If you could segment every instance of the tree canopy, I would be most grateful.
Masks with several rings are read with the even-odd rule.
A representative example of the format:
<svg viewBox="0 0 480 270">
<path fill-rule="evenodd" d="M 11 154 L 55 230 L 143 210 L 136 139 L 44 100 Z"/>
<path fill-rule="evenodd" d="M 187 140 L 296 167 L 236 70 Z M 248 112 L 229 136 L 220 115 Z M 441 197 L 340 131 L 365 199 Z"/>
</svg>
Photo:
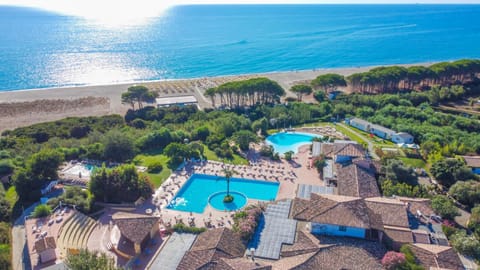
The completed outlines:
<svg viewBox="0 0 480 270">
<path fill-rule="evenodd" d="M 135 103 L 137 103 L 139 109 L 143 108 L 143 102 L 151 103 L 154 102 L 156 97 L 159 95 L 155 92 L 150 91 L 146 86 L 141 85 L 128 87 L 127 92 L 123 93 L 122 94 L 121 98 L 123 103 L 130 104 L 132 107 L 132 109 L 135 109 Z"/>
<path fill-rule="evenodd" d="M 342 87 L 347 86 L 347 83 L 344 77 L 344 76 L 337 74 L 331 73 L 326 74 L 320 75 L 313 80 L 312 80 L 311 84 L 315 87 L 321 88 L 321 89 L 327 91 L 325 92 L 330 92 L 334 90 L 338 87 Z"/>
<path fill-rule="evenodd" d="M 313 90 L 312 89 L 309 85 L 299 84 L 300 85 L 295 85 L 290 88 L 290 91 L 296 94 L 297 96 L 297 98 L 300 102 L 302 99 L 303 95 L 307 95 L 311 94 Z"/>
<path fill-rule="evenodd" d="M 105 253 L 100 253 L 88 251 L 83 249 L 77 254 L 69 253 L 66 258 L 65 263 L 69 269 L 74 270 L 88 270 L 92 269 L 113 270 L 120 270 L 123 268 L 117 268 L 113 259 L 108 257 Z"/>
</svg>

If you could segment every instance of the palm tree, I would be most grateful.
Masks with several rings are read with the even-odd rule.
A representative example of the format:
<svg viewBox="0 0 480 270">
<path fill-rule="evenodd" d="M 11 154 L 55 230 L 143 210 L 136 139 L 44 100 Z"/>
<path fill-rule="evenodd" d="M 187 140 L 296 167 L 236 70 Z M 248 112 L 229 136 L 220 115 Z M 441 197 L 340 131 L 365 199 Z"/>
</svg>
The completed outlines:
<svg viewBox="0 0 480 270">
<path fill-rule="evenodd" d="M 222 171 L 224 173 L 224 177 L 220 177 L 216 180 L 225 179 L 227 183 L 227 193 L 225 197 L 224 198 L 224 202 L 232 202 L 233 200 L 233 196 L 230 195 L 230 181 L 234 174 L 237 173 L 237 172 L 231 169 L 225 168 L 225 162 Z"/>
</svg>

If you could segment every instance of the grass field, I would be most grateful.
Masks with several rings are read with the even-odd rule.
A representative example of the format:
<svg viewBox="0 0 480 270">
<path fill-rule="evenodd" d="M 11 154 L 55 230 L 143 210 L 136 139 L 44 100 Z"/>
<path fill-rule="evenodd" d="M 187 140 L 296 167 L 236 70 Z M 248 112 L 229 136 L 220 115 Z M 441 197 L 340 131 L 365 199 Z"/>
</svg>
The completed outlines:
<svg viewBox="0 0 480 270">
<path fill-rule="evenodd" d="M 150 180 L 154 186 L 156 188 L 160 186 L 164 180 L 168 178 L 172 171 L 167 167 L 167 163 L 169 159 L 168 157 L 162 154 L 139 154 L 141 155 L 137 155 L 134 159 L 134 163 L 138 165 L 148 167 L 148 165 L 154 162 L 158 162 L 158 161 L 162 164 L 163 168 L 163 170 L 159 173 L 147 173 L 148 177 L 149 175 Z"/>
<path fill-rule="evenodd" d="M 368 142 L 353 132 L 352 133 L 351 129 L 342 125 L 335 125 L 336 130 L 342 133 L 348 137 L 352 140 L 357 142 L 361 144 L 366 143 Z"/>
<path fill-rule="evenodd" d="M 411 166 L 415 168 L 421 168 L 426 169 L 426 163 L 424 160 L 415 158 L 402 157 L 398 157 L 398 159 L 402 161 L 405 165 L 407 165 Z"/>
<path fill-rule="evenodd" d="M 18 199 L 18 195 L 17 194 L 14 186 L 10 186 L 12 187 L 9 187 L 5 194 L 5 198 L 10 204 L 12 208 L 16 203 Z"/>
<path fill-rule="evenodd" d="M 212 150 L 208 149 L 209 148 L 205 146 L 204 151 L 204 155 L 207 160 L 220 161 L 224 161 L 227 163 L 228 163 L 236 165 L 248 165 L 248 161 L 242 157 L 236 154 L 233 155 L 233 159 L 223 159 L 217 156 Z"/>
</svg>

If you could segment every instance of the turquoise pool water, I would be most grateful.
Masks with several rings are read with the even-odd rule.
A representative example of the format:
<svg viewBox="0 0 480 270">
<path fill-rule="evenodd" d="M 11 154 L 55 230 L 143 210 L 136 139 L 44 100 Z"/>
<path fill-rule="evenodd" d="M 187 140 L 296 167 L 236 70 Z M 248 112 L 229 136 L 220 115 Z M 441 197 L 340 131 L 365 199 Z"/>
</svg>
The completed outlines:
<svg viewBox="0 0 480 270">
<path fill-rule="evenodd" d="M 193 174 L 189 179 L 182 187 L 177 194 L 172 200 L 173 203 L 168 205 L 166 209 L 170 209 L 188 212 L 203 213 L 208 203 L 209 198 L 217 193 L 226 191 L 227 184 L 225 180 L 216 176 L 200 174 Z M 279 183 L 251 180 L 240 178 L 231 178 L 230 183 L 230 191 L 240 193 L 244 195 L 249 199 L 262 200 L 266 201 L 271 200 L 275 200 L 279 189 Z M 225 206 L 220 206 L 215 201 L 215 208 L 220 209 Z M 240 208 L 240 199 L 237 203 Z"/>
<path fill-rule="evenodd" d="M 311 143 L 312 139 L 316 137 L 322 137 L 319 135 L 307 133 L 289 132 L 282 132 L 271 135 L 266 138 L 266 143 L 273 146 L 275 151 L 280 154 L 284 154 L 285 152 L 292 151 L 297 153 L 299 147 L 303 145 Z"/>
<path fill-rule="evenodd" d="M 230 211 L 239 209 L 243 207 L 247 204 L 247 200 L 246 196 L 238 192 L 230 192 L 230 195 L 234 197 L 234 201 L 227 203 L 223 202 L 224 197 L 226 196 L 227 192 L 220 192 L 214 194 L 210 196 L 209 200 L 209 204 L 214 208 L 218 210 L 223 211 L 225 210 Z"/>
</svg>

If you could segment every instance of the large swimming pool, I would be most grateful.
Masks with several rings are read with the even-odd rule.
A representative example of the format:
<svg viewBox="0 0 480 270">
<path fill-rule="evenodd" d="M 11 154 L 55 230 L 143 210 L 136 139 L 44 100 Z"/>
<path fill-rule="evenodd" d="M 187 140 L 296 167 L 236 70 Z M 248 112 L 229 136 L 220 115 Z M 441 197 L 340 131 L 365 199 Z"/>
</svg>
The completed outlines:
<svg viewBox="0 0 480 270">
<path fill-rule="evenodd" d="M 176 196 L 172 199 L 172 203 L 167 206 L 168 209 L 183 211 L 188 212 L 203 213 L 211 196 L 212 202 L 212 206 L 218 210 L 236 210 L 244 205 L 242 197 L 234 200 L 236 207 L 232 208 L 232 205 L 224 205 L 220 202 L 216 195 L 220 192 L 226 191 L 227 185 L 225 179 L 217 176 L 198 174 L 193 174 L 178 192 Z M 276 199 L 280 183 L 244 179 L 240 178 L 231 178 L 230 183 L 230 190 L 235 198 L 237 193 L 245 196 L 246 200 L 251 199 L 268 201 Z"/>
<path fill-rule="evenodd" d="M 311 143 L 312 139 L 316 137 L 322 137 L 319 135 L 307 133 L 289 132 L 282 132 L 271 135 L 266 138 L 266 143 L 273 146 L 275 151 L 279 153 L 279 154 L 283 154 L 289 151 L 294 151 L 292 152 L 297 153 L 300 146 Z"/>
</svg>

